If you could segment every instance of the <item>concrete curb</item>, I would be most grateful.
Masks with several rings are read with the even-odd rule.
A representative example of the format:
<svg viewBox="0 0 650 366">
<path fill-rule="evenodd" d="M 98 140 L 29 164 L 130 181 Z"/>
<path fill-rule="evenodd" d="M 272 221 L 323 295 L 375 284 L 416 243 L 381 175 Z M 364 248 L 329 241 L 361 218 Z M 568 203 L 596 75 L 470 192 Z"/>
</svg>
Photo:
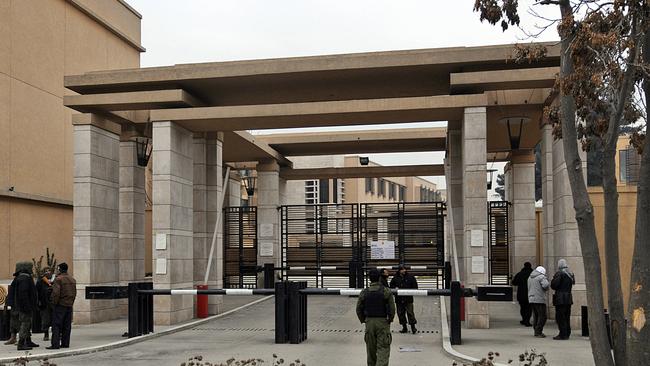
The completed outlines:
<svg viewBox="0 0 650 366">
<path fill-rule="evenodd" d="M 442 333 L 442 338 L 443 352 L 449 356 L 454 359 L 462 362 L 466 362 L 470 363 L 480 361 L 480 359 L 464 354 L 454 349 L 451 344 L 449 330 L 447 314 L 445 297 L 440 296 L 440 300 Z M 511 366 L 505 364 L 499 363 L 494 363 L 495 366 Z"/>
<path fill-rule="evenodd" d="M 119 341 L 103 345 L 71 350 L 62 351 L 50 353 L 32 354 L 18 356 L 14 356 L 6 358 L 0 358 L 0 365 L 7 363 L 11 363 L 17 359 L 22 358 L 29 361 L 68 357 L 94 353 L 118 348 L 146 341 L 152 339 L 186 330 L 225 316 L 235 312 L 257 304 L 274 297 L 272 296 L 266 296 L 262 298 L 223 313 L 184 324 L 158 332 Z"/>
</svg>

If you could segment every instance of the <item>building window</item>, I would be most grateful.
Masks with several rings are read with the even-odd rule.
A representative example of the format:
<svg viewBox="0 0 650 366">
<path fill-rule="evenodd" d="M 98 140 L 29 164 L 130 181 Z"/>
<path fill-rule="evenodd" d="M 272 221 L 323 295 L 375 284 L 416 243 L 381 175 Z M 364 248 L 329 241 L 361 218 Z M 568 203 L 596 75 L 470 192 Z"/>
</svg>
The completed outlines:
<svg viewBox="0 0 650 366">
<path fill-rule="evenodd" d="M 392 182 L 390 182 L 389 185 L 389 199 L 391 200 L 395 200 L 396 198 L 396 184 Z"/>
<path fill-rule="evenodd" d="M 630 146 L 629 148 L 619 151 L 619 168 L 620 182 L 631 185 L 638 183 L 639 178 L 640 164 L 640 156 L 637 151 L 637 150 Z"/>
<path fill-rule="evenodd" d="M 315 204 L 319 202 L 319 192 L 318 181 L 316 180 L 308 180 L 306 181 L 305 182 L 305 204 L 310 205 Z"/>
<path fill-rule="evenodd" d="M 375 193 L 374 182 L 374 178 L 365 178 L 365 192 L 368 193 L 373 194 Z"/>
<path fill-rule="evenodd" d="M 399 186 L 399 201 L 403 202 L 405 201 L 406 191 L 406 187 L 404 186 Z"/>
<path fill-rule="evenodd" d="M 329 179 L 321 179 L 319 183 L 319 203 L 329 203 Z"/>
<path fill-rule="evenodd" d="M 383 178 L 378 178 L 377 181 L 377 192 L 378 196 L 385 197 L 386 195 L 386 191 L 385 182 Z"/>
</svg>

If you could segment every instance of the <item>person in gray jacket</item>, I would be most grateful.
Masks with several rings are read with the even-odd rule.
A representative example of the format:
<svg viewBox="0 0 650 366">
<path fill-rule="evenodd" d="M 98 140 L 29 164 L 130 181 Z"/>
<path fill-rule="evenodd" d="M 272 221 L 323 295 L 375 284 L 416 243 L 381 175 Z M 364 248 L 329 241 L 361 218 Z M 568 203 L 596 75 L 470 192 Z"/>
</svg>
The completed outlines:
<svg viewBox="0 0 650 366">
<path fill-rule="evenodd" d="M 533 311 L 533 328 L 535 337 L 545 338 L 544 337 L 543 329 L 547 319 L 546 310 L 547 296 L 547 292 L 549 288 L 549 282 L 546 276 L 546 271 L 544 267 L 538 266 L 530 275 L 528 281 L 528 299 Z"/>
</svg>

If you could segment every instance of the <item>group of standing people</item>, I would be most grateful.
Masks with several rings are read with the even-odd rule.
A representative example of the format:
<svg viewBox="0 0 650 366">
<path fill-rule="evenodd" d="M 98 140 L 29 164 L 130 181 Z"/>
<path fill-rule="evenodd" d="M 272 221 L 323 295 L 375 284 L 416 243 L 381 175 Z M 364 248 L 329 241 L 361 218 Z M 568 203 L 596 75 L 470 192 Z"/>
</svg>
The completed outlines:
<svg viewBox="0 0 650 366">
<path fill-rule="evenodd" d="M 357 315 L 361 323 L 365 323 L 365 333 L 364 337 L 367 353 L 367 364 L 375 366 L 388 366 L 390 354 L 390 347 L 392 340 L 390 325 L 394 319 L 396 312 L 402 328 L 399 333 L 409 333 L 407 324 L 411 325 L 411 330 L 413 334 L 417 333 L 416 325 L 417 321 L 413 309 L 413 296 L 393 296 L 391 289 L 417 289 L 418 285 L 415 277 L 408 272 L 405 266 L 400 266 L 389 283 L 388 279 L 390 275 L 387 269 L 369 271 L 370 286 L 363 290 L 359 296 L 356 309 Z"/>
<path fill-rule="evenodd" d="M 568 340 L 571 333 L 570 320 L 572 300 L 572 287 L 575 283 L 575 275 L 570 271 L 566 259 L 559 259 L 558 268 L 550 283 L 546 275 L 546 269 L 542 266 L 538 266 L 533 271 L 531 263 L 526 262 L 523 269 L 513 277 L 512 284 L 517 287 L 517 300 L 520 304 L 521 324 L 525 326 L 532 326 L 534 330 L 534 336 L 542 338 L 546 337 L 543 330 L 547 320 L 547 295 L 549 288 L 555 291 L 551 302 L 555 308 L 555 318 L 560 333 L 552 339 L 559 340 Z M 533 323 L 529 322 L 532 314 Z"/>
<path fill-rule="evenodd" d="M 42 270 L 35 282 L 32 276 L 34 265 L 30 262 L 17 262 L 13 280 L 10 286 L 6 304 L 7 309 L 10 310 L 10 325 L 11 337 L 4 345 L 17 345 L 18 351 L 29 350 L 40 346 L 32 341 L 31 335 L 33 317 L 36 312 L 40 315 L 41 325 L 44 335 L 43 341 L 50 341 L 51 345 L 45 348 L 50 349 L 68 348 L 70 344 L 70 339 L 72 319 L 72 309 L 76 296 L 76 280 L 68 273 L 68 265 L 64 263 L 59 264 L 55 276 L 49 267 Z M 50 340 L 49 331 L 50 326 L 52 330 L 52 336 Z"/>
</svg>

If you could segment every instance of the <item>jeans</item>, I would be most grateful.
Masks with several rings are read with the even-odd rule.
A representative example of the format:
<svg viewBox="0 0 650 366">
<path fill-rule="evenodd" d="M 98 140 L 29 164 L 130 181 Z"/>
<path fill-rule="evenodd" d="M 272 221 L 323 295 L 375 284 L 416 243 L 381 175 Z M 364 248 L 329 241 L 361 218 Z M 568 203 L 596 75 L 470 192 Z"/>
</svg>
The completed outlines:
<svg viewBox="0 0 650 366">
<path fill-rule="evenodd" d="M 534 334 L 539 335 L 543 334 L 543 329 L 545 325 L 547 319 L 546 308 L 546 304 L 535 303 L 531 303 L 533 314 L 533 320 Z"/>
<path fill-rule="evenodd" d="M 70 339 L 72 319 L 72 307 L 68 307 L 59 305 L 55 305 L 52 316 L 52 327 L 51 346 L 55 348 L 64 347 L 69 347 L 70 343 Z"/>
</svg>

